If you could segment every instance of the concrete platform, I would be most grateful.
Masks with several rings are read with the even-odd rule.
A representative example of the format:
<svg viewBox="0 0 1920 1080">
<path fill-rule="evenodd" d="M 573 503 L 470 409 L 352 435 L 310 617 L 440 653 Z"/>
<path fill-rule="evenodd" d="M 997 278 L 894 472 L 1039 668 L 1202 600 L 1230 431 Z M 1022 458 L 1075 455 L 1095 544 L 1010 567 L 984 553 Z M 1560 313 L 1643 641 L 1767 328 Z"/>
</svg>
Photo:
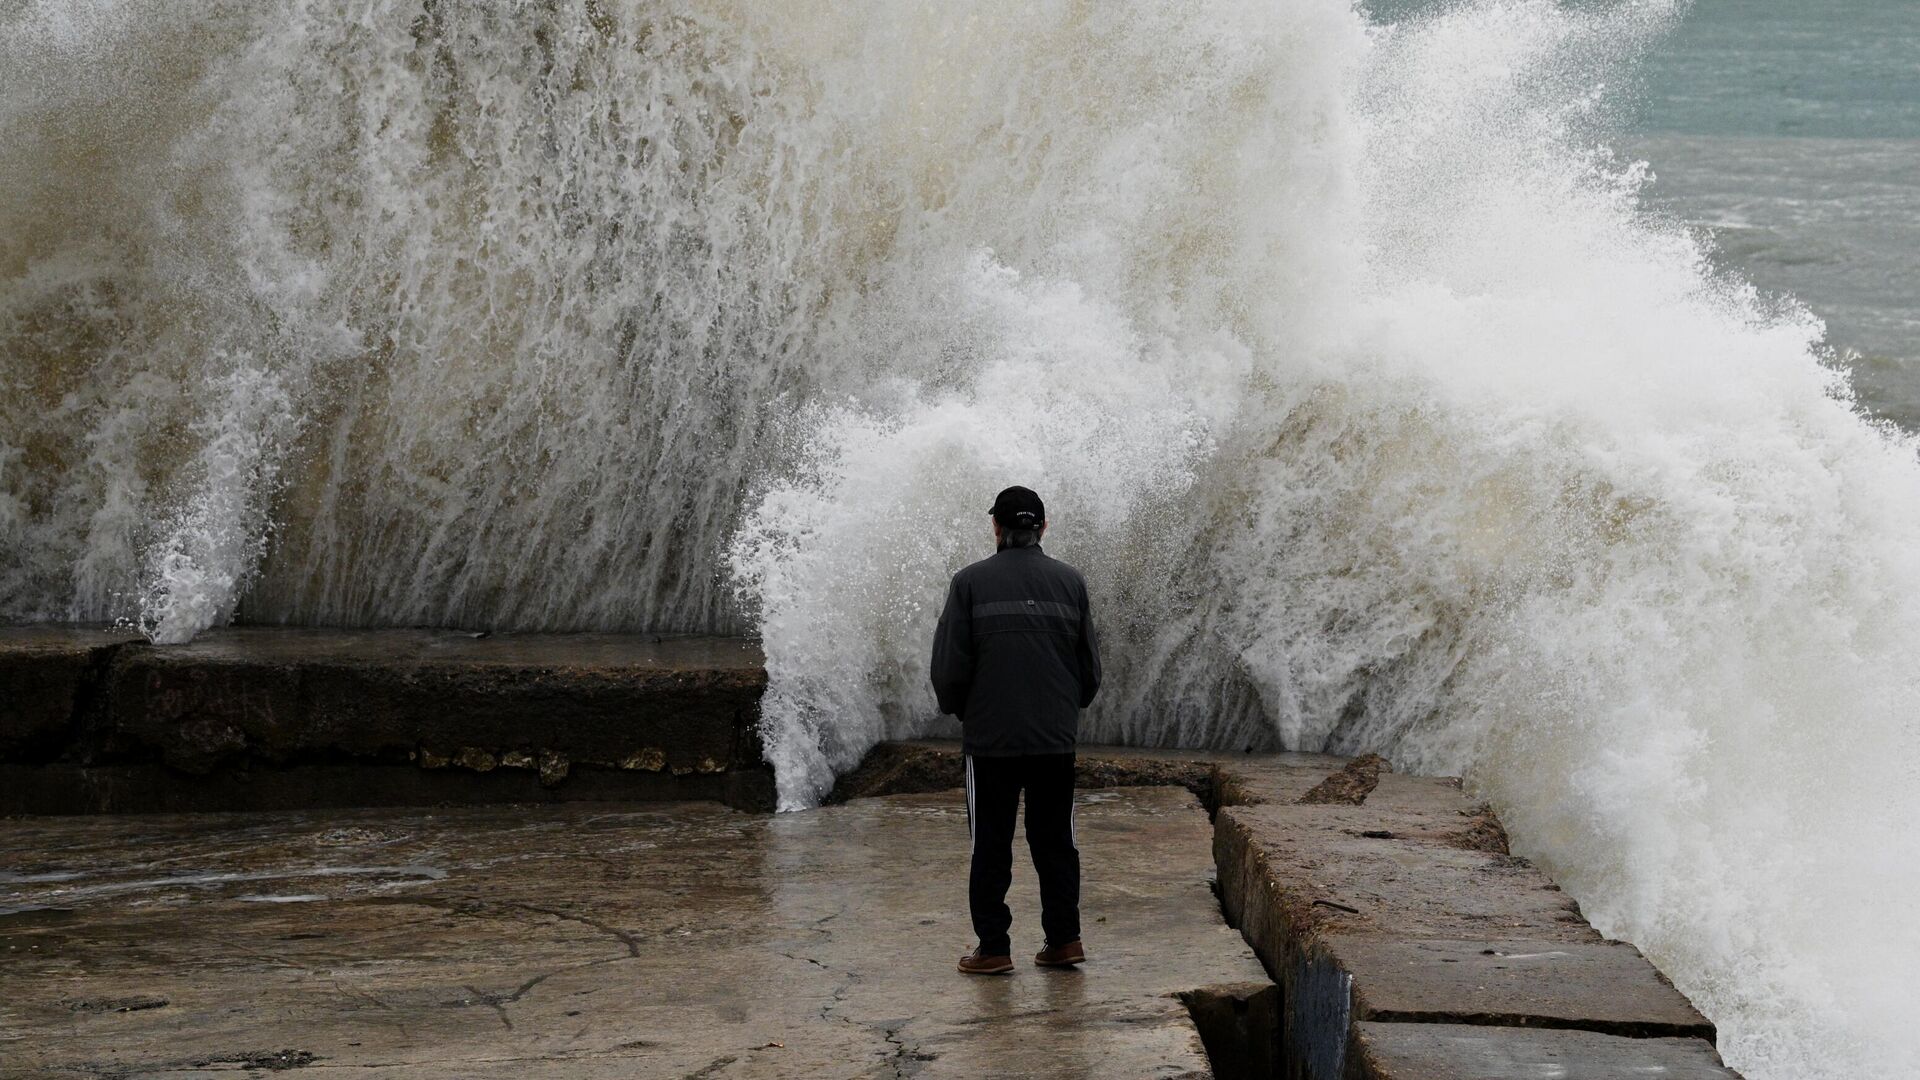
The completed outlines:
<svg viewBox="0 0 1920 1080">
<path fill-rule="evenodd" d="M 964 802 L 957 792 L 864 800 L 775 818 L 701 804 L 26 819 L 0 826 L 0 1075 L 169 1078 L 280 1070 L 372 1078 L 802 1077 L 1196 1077 L 1212 1075 L 1180 993 L 1210 984 L 1266 981 L 1249 947 L 1222 919 L 1209 887 L 1208 820 L 1196 799 L 1177 787 L 1083 792 L 1076 813 L 1086 869 L 1084 916 L 1092 962 L 1077 973 L 1022 967 L 1011 978 L 966 978 L 952 968 L 966 946 Z M 1015 870 L 1016 948 L 1038 948 L 1037 900 L 1030 869 Z"/>
<path fill-rule="evenodd" d="M 128 812 L 587 799 L 719 799 L 743 808 L 771 808 L 772 786 L 755 730 L 765 675 L 758 646 L 736 639 L 589 634 L 480 636 L 452 631 L 240 627 L 210 632 L 184 646 L 154 647 L 127 633 L 37 624 L 0 628 L 0 679 L 9 691 L 0 704 L 0 813 Z"/>
</svg>

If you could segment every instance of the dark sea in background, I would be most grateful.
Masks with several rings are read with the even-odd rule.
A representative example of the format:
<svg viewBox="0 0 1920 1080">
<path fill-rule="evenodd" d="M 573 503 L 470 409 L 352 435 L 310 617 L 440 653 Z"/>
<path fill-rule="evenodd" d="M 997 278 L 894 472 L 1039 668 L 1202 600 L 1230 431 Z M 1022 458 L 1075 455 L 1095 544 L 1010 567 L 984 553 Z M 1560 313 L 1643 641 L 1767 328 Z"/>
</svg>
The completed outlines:
<svg viewBox="0 0 1920 1080">
<path fill-rule="evenodd" d="M 1651 163 L 1657 179 L 1649 192 L 1655 205 L 1709 231 L 1721 260 L 1764 291 L 1792 294 L 1827 322 L 1830 342 L 1852 371 L 1862 407 L 1920 431 L 1920 0 L 1697 0 L 1677 31 L 1648 58 L 1635 136 L 1622 149 Z"/>
</svg>

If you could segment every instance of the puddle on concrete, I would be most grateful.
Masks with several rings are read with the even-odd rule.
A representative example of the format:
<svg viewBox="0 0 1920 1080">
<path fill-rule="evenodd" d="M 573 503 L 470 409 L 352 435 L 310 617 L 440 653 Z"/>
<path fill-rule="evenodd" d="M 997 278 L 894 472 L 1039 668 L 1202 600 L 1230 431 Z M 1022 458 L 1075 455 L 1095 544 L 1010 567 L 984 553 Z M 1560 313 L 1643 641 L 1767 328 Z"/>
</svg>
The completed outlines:
<svg viewBox="0 0 1920 1080">
<path fill-rule="evenodd" d="M 20 906 L 14 907 L 0 906 L 0 929 L 58 925 L 70 921 L 77 912 L 72 908 L 44 906 Z"/>
<path fill-rule="evenodd" d="M 385 885 L 438 881 L 447 877 L 446 871 L 431 866 L 407 865 L 403 866 L 330 866 L 263 870 L 189 873 L 123 881 L 112 881 L 46 890 L 40 895 L 58 897 L 63 903 L 80 902 L 94 899 L 177 889 L 192 889 L 275 880 L 321 878 L 372 879 L 376 884 Z M 12 897 L 0 892 L 0 901 L 30 899 L 17 891 Z"/>
</svg>

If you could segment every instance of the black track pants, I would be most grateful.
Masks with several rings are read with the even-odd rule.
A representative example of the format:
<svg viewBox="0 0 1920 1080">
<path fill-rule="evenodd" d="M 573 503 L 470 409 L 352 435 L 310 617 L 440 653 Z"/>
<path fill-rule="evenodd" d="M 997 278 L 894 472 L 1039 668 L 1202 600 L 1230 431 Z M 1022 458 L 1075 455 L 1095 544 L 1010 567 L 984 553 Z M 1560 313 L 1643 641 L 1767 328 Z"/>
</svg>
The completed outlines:
<svg viewBox="0 0 1920 1080">
<path fill-rule="evenodd" d="M 1011 912 L 1005 901 L 1012 877 L 1012 843 L 1020 794 L 1025 789 L 1027 841 L 1038 877 L 1042 903 L 1042 925 L 1048 945 L 1066 944 L 1080 939 L 1079 914 L 1080 866 L 1073 824 L 1074 757 L 1073 753 L 1011 757 L 967 757 L 967 805 L 972 846 L 969 893 L 972 920 L 982 955 L 1010 955 Z"/>
</svg>

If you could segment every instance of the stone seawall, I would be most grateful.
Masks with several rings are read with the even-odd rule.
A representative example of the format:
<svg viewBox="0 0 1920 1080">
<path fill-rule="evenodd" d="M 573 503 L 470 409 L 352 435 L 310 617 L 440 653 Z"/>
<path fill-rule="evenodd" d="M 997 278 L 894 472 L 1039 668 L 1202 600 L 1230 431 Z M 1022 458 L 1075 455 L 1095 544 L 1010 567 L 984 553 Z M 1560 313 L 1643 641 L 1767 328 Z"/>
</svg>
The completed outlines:
<svg viewBox="0 0 1920 1080">
<path fill-rule="evenodd" d="M 763 657 L 753 643 L 732 639 L 589 634 L 481 636 L 451 631 L 236 628 L 209 633 L 187 646 L 154 647 L 136 636 L 89 628 L 17 625 L 0 632 L 0 813 L 132 812 L 607 799 L 719 799 L 743 809 L 771 809 L 772 785 L 757 737 L 758 702 L 765 684 Z"/>
</svg>

